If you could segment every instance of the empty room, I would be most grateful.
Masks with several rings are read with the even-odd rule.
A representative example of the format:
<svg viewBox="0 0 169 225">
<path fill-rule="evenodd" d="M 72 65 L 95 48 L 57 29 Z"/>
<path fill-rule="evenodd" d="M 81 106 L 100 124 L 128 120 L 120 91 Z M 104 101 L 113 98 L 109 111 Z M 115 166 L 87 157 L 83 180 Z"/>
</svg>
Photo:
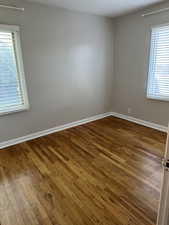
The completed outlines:
<svg viewBox="0 0 169 225">
<path fill-rule="evenodd" d="M 161 0 L 9 0 L 1 0 L 0 5 L 0 225 L 169 225 L 169 140 L 168 136 L 169 108 L 169 2 Z"/>
</svg>

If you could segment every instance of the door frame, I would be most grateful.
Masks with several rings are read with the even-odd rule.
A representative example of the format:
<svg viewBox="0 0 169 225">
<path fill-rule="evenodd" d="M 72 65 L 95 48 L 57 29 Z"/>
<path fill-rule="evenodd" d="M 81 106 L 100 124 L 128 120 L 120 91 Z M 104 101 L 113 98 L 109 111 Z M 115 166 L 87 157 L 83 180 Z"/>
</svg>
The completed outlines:
<svg viewBox="0 0 169 225">
<path fill-rule="evenodd" d="M 160 200 L 158 214 L 157 221 L 157 225 L 169 225 L 169 168 L 166 167 L 166 165 L 167 159 L 169 163 L 169 128 L 168 126 L 167 138 L 165 150 L 165 154 L 163 164 L 163 170 L 162 185 L 161 189 Z"/>
</svg>

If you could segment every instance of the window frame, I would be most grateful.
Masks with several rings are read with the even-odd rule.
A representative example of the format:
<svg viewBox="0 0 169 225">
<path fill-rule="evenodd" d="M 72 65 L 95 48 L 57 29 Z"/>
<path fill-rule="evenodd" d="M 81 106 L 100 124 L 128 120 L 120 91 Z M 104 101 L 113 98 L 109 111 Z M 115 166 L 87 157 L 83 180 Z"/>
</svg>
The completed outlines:
<svg viewBox="0 0 169 225">
<path fill-rule="evenodd" d="M 154 28 L 158 28 L 166 26 L 169 26 L 169 23 L 162 23 L 164 24 L 160 24 L 151 26 L 150 31 L 150 36 L 149 49 L 148 47 L 149 51 L 149 55 L 148 59 L 149 57 L 148 64 L 148 71 L 147 80 L 146 84 L 147 82 L 146 89 L 146 98 L 152 100 L 162 101 L 167 102 L 169 101 L 169 97 L 164 98 L 166 97 L 154 96 L 148 95 L 149 82 L 150 82 L 151 77 L 150 72 L 151 74 L 151 64 L 152 52 L 153 54 L 152 49 L 152 33 Z"/>
<path fill-rule="evenodd" d="M 23 99 L 23 105 L 19 105 L 12 108 L 13 109 L 5 110 L 0 110 L 0 116 L 13 113 L 24 111 L 28 110 L 30 108 L 28 96 L 27 91 L 27 89 L 25 77 L 23 60 L 21 46 L 20 34 L 20 30 L 19 26 L 13 25 L 8 25 L 0 24 L 0 32 L 10 32 L 14 34 L 15 45 L 13 46 L 15 51 L 14 51 L 16 63 L 17 69 L 17 77 L 20 85 L 20 89 L 22 93 Z"/>
</svg>

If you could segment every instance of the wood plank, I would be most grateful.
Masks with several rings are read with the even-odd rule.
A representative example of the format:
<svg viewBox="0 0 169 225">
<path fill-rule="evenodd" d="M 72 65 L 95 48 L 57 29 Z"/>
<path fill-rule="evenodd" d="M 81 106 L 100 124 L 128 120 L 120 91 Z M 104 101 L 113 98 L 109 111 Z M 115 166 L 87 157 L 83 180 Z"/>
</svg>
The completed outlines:
<svg viewBox="0 0 169 225">
<path fill-rule="evenodd" d="M 103 119 L 56 133 L 14 146 L 0 151 L 0 225 L 99 225 L 155 225 L 159 200 L 160 188 L 162 173 L 161 160 L 164 154 L 166 134 L 155 130 L 120 119 L 111 116 Z"/>
</svg>

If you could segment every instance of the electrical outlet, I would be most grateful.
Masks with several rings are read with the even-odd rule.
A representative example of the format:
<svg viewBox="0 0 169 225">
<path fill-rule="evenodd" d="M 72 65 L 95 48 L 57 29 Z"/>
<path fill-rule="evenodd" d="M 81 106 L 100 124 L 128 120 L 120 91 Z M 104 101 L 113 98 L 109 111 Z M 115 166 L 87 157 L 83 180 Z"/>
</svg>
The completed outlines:
<svg viewBox="0 0 169 225">
<path fill-rule="evenodd" d="M 128 113 L 129 115 L 132 111 L 132 109 L 130 108 L 128 108 Z"/>
</svg>

